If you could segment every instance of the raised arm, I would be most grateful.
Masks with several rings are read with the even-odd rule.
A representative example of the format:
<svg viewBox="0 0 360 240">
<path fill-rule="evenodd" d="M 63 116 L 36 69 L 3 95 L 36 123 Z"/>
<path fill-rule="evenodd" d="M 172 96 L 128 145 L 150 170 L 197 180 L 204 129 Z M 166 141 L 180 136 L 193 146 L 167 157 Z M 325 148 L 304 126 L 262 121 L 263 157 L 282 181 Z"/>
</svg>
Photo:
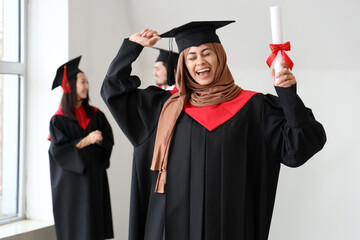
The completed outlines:
<svg viewBox="0 0 360 240">
<path fill-rule="evenodd" d="M 129 39 L 125 39 L 118 53 L 112 62 L 109 68 L 101 89 L 101 95 L 121 129 L 134 146 L 140 145 L 155 129 L 163 104 L 171 94 L 157 87 L 150 87 L 143 90 L 137 88 L 141 85 L 139 77 L 130 74 L 132 69 L 131 65 L 137 58 L 141 52 L 144 46 L 153 46 L 160 38 L 156 32 L 151 30 L 145 29 L 143 32 L 133 34 Z"/>
<path fill-rule="evenodd" d="M 316 153 L 322 149 L 326 141 L 326 135 L 322 124 L 316 121 L 311 109 L 306 108 L 304 104 L 296 92 L 296 80 L 286 67 L 278 74 L 283 76 L 278 83 L 275 82 L 273 71 L 272 74 L 275 87 L 278 97 L 267 95 L 265 98 L 262 114 L 263 122 L 263 127 L 267 143 L 274 155 L 284 164 L 291 167 L 296 167 L 302 165 Z"/>
</svg>

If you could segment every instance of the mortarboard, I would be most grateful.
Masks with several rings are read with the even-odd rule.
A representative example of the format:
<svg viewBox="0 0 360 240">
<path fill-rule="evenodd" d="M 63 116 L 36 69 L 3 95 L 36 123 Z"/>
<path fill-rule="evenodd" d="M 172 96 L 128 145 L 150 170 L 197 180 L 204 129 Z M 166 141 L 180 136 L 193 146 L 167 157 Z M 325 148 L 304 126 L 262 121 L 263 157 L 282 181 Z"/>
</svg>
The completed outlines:
<svg viewBox="0 0 360 240">
<path fill-rule="evenodd" d="M 74 89 L 76 85 L 77 73 L 82 72 L 78 67 L 81 57 L 80 55 L 79 57 L 75 58 L 60 66 L 57 70 L 56 75 L 53 82 L 52 89 L 52 90 L 58 86 L 62 86 L 64 93 L 70 93 L 72 88 L 73 89 Z"/>
<path fill-rule="evenodd" d="M 185 49 L 192 46 L 198 46 L 205 43 L 220 43 L 220 40 L 216 33 L 216 29 L 220 28 L 236 21 L 231 20 L 229 21 L 194 21 L 175 28 L 171 30 L 160 35 L 160 37 L 165 38 L 170 38 L 174 37 L 180 53 Z"/>
<path fill-rule="evenodd" d="M 151 47 L 158 50 L 159 50 L 159 54 L 155 62 L 163 62 L 167 64 L 169 60 L 169 57 L 171 57 L 173 61 L 173 62 L 177 64 L 178 59 L 179 55 L 178 53 L 163 49 L 155 47 Z"/>
</svg>

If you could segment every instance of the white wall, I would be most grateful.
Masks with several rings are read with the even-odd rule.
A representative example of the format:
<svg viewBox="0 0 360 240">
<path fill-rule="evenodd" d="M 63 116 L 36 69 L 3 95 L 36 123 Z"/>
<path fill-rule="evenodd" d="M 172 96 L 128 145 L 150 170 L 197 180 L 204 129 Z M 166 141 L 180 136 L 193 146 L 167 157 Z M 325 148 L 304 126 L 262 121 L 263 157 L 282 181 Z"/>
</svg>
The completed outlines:
<svg viewBox="0 0 360 240">
<path fill-rule="evenodd" d="M 33 0 L 28 2 L 28 53 L 27 92 L 26 105 L 27 109 L 26 118 L 26 152 L 25 156 L 27 163 L 26 190 L 26 214 L 27 218 L 41 220 L 52 220 L 52 211 L 49 166 L 48 149 L 50 144 L 47 138 L 49 134 L 49 121 L 51 117 L 56 111 L 60 103 L 61 89 L 51 90 L 52 83 L 55 76 L 56 70 L 59 66 L 68 60 L 68 5 L 67 0 Z"/>
<path fill-rule="evenodd" d="M 36 162 L 37 166 L 48 166 L 47 144 L 44 140 L 48 132 L 48 121 L 58 104 L 61 95 L 50 91 L 51 83 L 57 67 L 67 59 L 82 54 L 81 68 L 89 77 L 91 102 L 105 112 L 112 125 L 115 136 L 115 147 L 112 155 L 109 175 L 116 240 L 127 239 L 129 195 L 132 148 L 112 118 L 101 99 L 99 93 L 100 87 L 109 65 L 125 37 L 146 27 L 156 29 L 161 33 L 192 20 L 222 20 L 233 19 L 237 22 L 217 31 L 228 54 L 228 62 L 237 84 L 246 89 L 274 93 L 265 60 L 271 52 L 268 45 L 271 41 L 269 14 L 269 7 L 278 4 L 283 7 L 284 31 L 284 39 L 291 41 L 293 50 L 289 53 L 295 64 L 293 71 L 298 81 L 298 92 L 307 106 L 313 109 L 316 117 L 325 127 L 328 137 L 328 141 L 324 149 L 309 162 L 299 169 L 282 168 L 271 230 L 269 239 L 278 240 L 317 240 L 321 239 L 334 240 L 342 239 L 355 240 L 360 236 L 360 206 L 360 177 L 358 173 L 360 166 L 360 156 L 357 145 L 360 132 L 358 120 L 360 116 L 358 91 L 360 90 L 360 16 L 358 12 L 360 5 L 359 0 L 328 0 L 310 1 L 300 0 L 286 1 L 246 0 L 242 1 L 234 0 L 218 1 L 212 0 L 184 1 L 106 0 L 102 1 L 88 0 L 69 1 L 69 41 L 67 47 L 66 34 L 67 20 L 60 22 L 66 15 L 64 8 L 67 1 L 32 0 L 30 9 L 39 11 L 33 18 L 33 35 L 29 49 L 29 72 L 30 78 L 28 109 L 29 120 L 28 127 L 28 158 Z M 153 83 L 152 68 L 157 52 L 146 48 L 134 66 L 134 72 L 143 79 L 142 88 Z M 51 31 L 50 24 L 55 24 L 58 28 L 46 34 L 39 31 L 40 25 Z M 46 199 L 43 205 L 48 207 L 48 195 L 35 200 Z M 162 40 L 157 46 L 167 47 L 167 40 Z M 37 171 L 47 181 L 46 172 Z M 69 55 L 61 49 L 69 47 Z M 38 188 L 34 188 L 31 192 L 38 192 Z M 44 109 L 43 113 L 36 109 Z M 45 23 L 40 20 L 47 18 Z"/>
</svg>

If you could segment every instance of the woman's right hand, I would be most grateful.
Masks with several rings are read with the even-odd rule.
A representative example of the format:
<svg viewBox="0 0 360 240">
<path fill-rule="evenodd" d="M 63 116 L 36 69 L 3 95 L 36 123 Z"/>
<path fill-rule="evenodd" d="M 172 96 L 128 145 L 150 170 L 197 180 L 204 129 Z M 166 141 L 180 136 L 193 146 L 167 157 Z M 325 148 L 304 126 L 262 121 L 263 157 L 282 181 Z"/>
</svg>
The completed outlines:
<svg viewBox="0 0 360 240">
<path fill-rule="evenodd" d="M 96 130 L 90 133 L 85 137 L 78 142 L 75 146 L 79 149 L 81 149 L 88 146 L 93 144 L 97 144 L 100 145 L 103 139 L 102 134 L 102 132 L 98 130 Z"/>
<path fill-rule="evenodd" d="M 130 36 L 129 40 L 137 43 L 145 47 L 150 47 L 155 45 L 157 41 L 159 41 L 161 38 L 157 32 L 153 30 L 149 29 L 145 29 L 141 31 L 141 32 L 133 34 L 134 35 Z"/>
<path fill-rule="evenodd" d="M 90 139 L 91 144 L 101 144 L 102 140 L 103 140 L 102 133 L 101 131 L 97 130 L 94 131 L 90 133 L 89 134 L 88 136 Z"/>
</svg>

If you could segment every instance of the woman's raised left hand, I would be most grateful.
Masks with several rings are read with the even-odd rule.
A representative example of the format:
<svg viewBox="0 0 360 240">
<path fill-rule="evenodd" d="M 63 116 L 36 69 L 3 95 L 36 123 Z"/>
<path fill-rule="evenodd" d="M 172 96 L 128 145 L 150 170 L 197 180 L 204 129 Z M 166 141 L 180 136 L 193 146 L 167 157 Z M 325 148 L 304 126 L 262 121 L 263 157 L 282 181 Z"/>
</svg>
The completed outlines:
<svg viewBox="0 0 360 240">
<path fill-rule="evenodd" d="M 273 81 L 274 86 L 281 87 L 285 87 L 283 88 L 289 87 L 293 85 L 297 82 L 295 77 L 289 69 L 289 68 L 284 61 L 283 63 L 280 64 L 284 67 L 280 72 L 278 72 L 276 76 L 275 75 L 275 69 L 271 69 L 271 73 Z M 276 81 L 275 76 L 276 78 L 280 77 L 278 81 Z"/>
</svg>

